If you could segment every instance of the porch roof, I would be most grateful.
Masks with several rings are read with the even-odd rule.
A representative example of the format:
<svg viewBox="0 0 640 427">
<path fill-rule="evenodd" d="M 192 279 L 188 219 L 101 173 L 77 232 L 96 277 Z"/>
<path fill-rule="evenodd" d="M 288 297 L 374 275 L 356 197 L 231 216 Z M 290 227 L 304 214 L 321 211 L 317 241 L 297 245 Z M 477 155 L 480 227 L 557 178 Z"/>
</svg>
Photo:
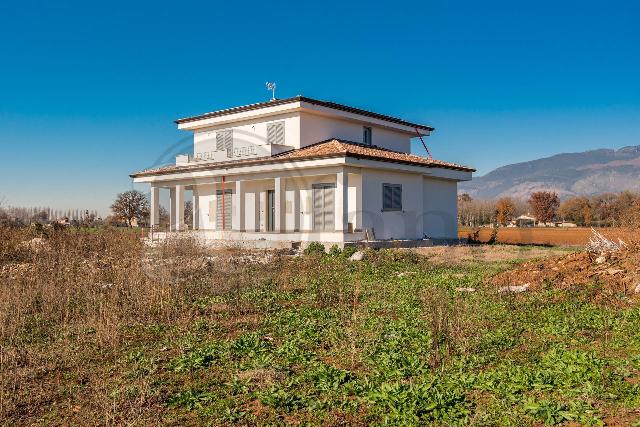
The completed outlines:
<svg viewBox="0 0 640 427">
<path fill-rule="evenodd" d="M 295 149 L 275 155 L 249 159 L 244 159 L 221 162 L 200 162 L 184 165 L 172 165 L 148 169 L 130 174 L 132 178 L 148 176 L 169 174 L 177 172 L 184 172 L 219 169 L 240 166 L 254 165 L 274 163 L 283 163 L 325 158 L 342 157 L 359 158 L 385 162 L 408 164 L 430 168 L 441 168 L 469 172 L 476 172 L 473 168 L 466 166 L 395 151 L 375 146 L 371 146 L 344 140 L 333 139 L 313 144 L 299 149 Z"/>
</svg>

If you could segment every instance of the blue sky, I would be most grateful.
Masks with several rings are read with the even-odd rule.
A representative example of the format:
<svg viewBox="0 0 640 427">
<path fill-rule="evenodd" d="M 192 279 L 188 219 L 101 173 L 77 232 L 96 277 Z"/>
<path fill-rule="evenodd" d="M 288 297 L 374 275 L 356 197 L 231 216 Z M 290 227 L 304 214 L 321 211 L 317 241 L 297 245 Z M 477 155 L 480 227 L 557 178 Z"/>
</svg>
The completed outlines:
<svg viewBox="0 0 640 427">
<path fill-rule="evenodd" d="M 640 1 L 547 1 L 525 2 L 504 1 L 336 2 L 72 2 L 28 1 L 0 3 L 0 199 L 4 204 L 96 209 L 105 214 L 116 193 L 133 187 L 128 174 L 168 158 L 167 153 L 186 150 L 185 134 L 176 130 L 174 118 L 269 99 L 263 82 L 276 80 L 279 98 L 301 94 L 369 109 L 435 126 L 436 130 L 427 142 L 435 158 L 474 165 L 481 175 L 498 166 L 562 152 L 640 145 Z"/>
</svg>

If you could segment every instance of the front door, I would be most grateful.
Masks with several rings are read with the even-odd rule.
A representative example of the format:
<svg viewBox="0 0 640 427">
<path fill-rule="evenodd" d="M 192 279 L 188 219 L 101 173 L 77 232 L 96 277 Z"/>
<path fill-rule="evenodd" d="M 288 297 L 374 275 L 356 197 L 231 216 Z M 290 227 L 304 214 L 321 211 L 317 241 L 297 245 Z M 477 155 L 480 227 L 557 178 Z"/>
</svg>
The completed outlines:
<svg viewBox="0 0 640 427">
<path fill-rule="evenodd" d="M 335 231 L 335 225 L 334 202 L 335 184 L 326 184 L 315 184 L 312 186 L 313 192 L 313 227 L 314 231 Z"/>
<path fill-rule="evenodd" d="M 275 231 L 275 190 L 268 190 L 267 193 L 267 231 Z"/>
<path fill-rule="evenodd" d="M 231 230 L 232 226 L 232 189 L 224 189 L 224 198 L 223 195 L 223 190 L 216 190 L 216 230 Z"/>
</svg>

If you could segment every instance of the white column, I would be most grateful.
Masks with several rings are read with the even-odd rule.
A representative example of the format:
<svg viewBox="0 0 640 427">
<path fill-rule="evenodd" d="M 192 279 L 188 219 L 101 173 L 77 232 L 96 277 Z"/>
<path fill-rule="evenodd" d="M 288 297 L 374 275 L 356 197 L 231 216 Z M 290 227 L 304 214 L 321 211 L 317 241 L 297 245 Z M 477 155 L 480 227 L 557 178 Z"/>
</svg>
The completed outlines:
<svg viewBox="0 0 640 427">
<path fill-rule="evenodd" d="M 170 231 L 175 231 L 176 215 L 176 191 L 175 187 L 171 187 L 169 191 L 169 227 Z"/>
<path fill-rule="evenodd" d="M 300 189 L 295 187 L 294 192 L 294 204 L 293 208 L 294 218 L 294 231 L 301 231 L 300 216 L 301 207 L 300 202 Z"/>
<path fill-rule="evenodd" d="M 267 214 L 268 216 L 267 209 L 267 192 L 262 190 L 259 194 L 258 208 L 259 210 L 259 230 L 263 232 L 267 230 L 267 219 L 268 221 Z"/>
<path fill-rule="evenodd" d="M 150 199 L 150 226 L 156 228 L 159 224 L 159 188 L 151 184 Z"/>
<path fill-rule="evenodd" d="M 277 177 L 275 180 L 275 190 L 274 199 L 275 197 L 274 206 L 274 217 L 275 215 L 274 222 L 274 232 L 280 232 L 284 231 L 285 227 L 285 214 L 284 203 L 285 189 L 284 184 L 285 180 L 281 177 Z"/>
<path fill-rule="evenodd" d="M 175 219 L 175 230 L 179 231 L 183 230 L 184 226 L 184 204 L 185 200 L 184 193 L 184 185 L 176 185 L 175 190 L 175 210 L 176 214 Z"/>
<path fill-rule="evenodd" d="M 348 175 L 347 170 L 343 169 L 336 174 L 335 213 L 335 230 L 338 231 L 347 232 L 348 228 Z"/>
<path fill-rule="evenodd" d="M 193 221 L 193 225 L 192 223 L 193 230 L 198 230 L 199 228 L 199 221 L 200 211 L 199 198 L 197 188 L 195 185 L 192 188 L 192 205 Z"/>
<path fill-rule="evenodd" d="M 245 231 L 245 199 L 243 189 L 243 182 L 239 180 L 235 182 L 235 192 L 233 195 L 233 209 L 232 230 Z"/>
<path fill-rule="evenodd" d="M 362 229 L 362 209 L 363 204 L 362 200 L 363 196 L 363 184 L 362 173 L 357 174 L 352 174 L 350 178 L 349 183 L 351 188 L 355 193 L 355 206 L 349 206 L 349 210 L 352 212 L 350 217 L 353 222 L 354 229 Z M 354 202 L 354 197 L 350 197 L 350 202 Z"/>
</svg>

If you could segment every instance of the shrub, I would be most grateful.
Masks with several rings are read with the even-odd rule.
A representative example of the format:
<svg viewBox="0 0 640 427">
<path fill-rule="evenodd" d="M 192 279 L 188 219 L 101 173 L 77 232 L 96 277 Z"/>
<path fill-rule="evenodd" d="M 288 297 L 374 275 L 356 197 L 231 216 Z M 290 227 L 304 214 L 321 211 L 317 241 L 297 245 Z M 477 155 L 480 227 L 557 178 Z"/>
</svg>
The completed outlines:
<svg viewBox="0 0 640 427">
<path fill-rule="evenodd" d="M 329 251 L 329 254 L 332 256 L 339 256 L 342 252 L 342 250 L 337 246 L 339 245 L 336 244 L 332 245 Z"/>
<path fill-rule="evenodd" d="M 305 248 L 304 253 L 305 255 L 316 254 L 321 254 L 325 252 L 325 246 L 322 244 L 318 242 L 312 242 Z"/>
<path fill-rule="evenodd" d="M 352 256 L 358 250 L 356 247 L 352 246 L 347 246 L 343 249 L 342 254 L 345 258 L 348 258 Z"/>
</svg>

